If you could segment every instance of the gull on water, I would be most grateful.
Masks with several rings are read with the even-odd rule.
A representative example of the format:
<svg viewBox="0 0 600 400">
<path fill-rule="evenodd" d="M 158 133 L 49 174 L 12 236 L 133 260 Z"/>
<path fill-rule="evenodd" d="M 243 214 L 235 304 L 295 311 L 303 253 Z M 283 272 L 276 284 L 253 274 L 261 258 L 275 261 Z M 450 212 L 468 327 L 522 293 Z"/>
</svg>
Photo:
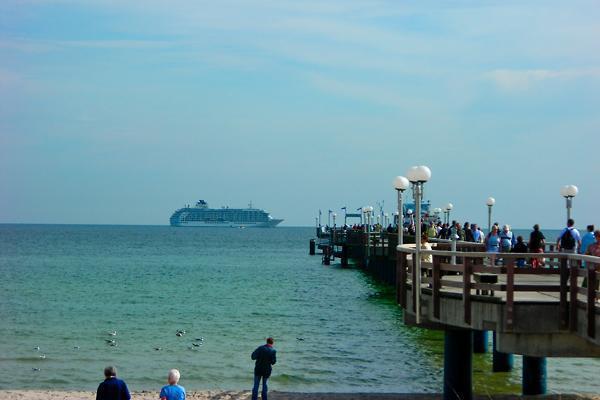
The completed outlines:
<svg viewBox="0 0 600 400">
<path fill-rule="evenodd" d="M 115 330 L 116 331 L 112 331 L 108 332 L 108 335 L 113 336 L 117 336 L 117 331 Z"/>
<path fill-rule="evenodd" d="M 105 341 L 109 344 L 114 345 L 112 344 L 116 344 L 116 341 L 113 339 L 105 339 Z"/>
<path fill-rule="evenodd" d="M 35 349 L 33 350 L 40 351 L 40 347 L 38 346 L 37 346 L 33 348 Z"/>
<path fill-rule="evenodd" d="M 40 359 L 44 359 L 47 357 L 45 356 L 47 355 L 43 354 L 39 356 Z"/>
</svg>

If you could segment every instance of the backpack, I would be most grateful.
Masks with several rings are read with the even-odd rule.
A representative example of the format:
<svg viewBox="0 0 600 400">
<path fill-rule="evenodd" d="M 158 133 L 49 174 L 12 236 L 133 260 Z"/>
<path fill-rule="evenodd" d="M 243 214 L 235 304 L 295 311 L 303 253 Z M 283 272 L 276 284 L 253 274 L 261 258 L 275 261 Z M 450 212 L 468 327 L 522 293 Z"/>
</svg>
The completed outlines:
<svg viewBox="0 0 600 400">
<path fill-rule="evenodd" d="M 567 228 L 561 237 L 560 242 L 561 249 L 562 248 L 568 250 L 573 250 L 575 247 L 575 240 L 572 233 L 572 229 L 568 228 Z"/>
</svg>

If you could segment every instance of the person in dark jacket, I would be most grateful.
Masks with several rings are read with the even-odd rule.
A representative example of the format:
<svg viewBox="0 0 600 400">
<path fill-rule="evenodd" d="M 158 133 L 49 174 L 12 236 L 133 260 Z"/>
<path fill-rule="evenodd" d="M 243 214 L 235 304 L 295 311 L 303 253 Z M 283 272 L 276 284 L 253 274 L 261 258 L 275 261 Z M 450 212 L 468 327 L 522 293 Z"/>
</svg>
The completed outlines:
<svg viewBox="0 0 600 400">
<path fill-rule="evenodd" d="M 262 385 L 261 400 L 267 400 L 267 396 L 268 388 L 267 383 L 272 371 L 272 367 L 276 362 L 276 351 L 273 347 L 274 342 L 273 338 L 270 337 L 266 339 L 266 344 L 259 347 L 252 353 L 251 358 L 252 360 L 256 360 L 254 371 L 254 384 L 252 392 L 252 400 L 257 400 L 258 396 L 258 391 L 259 385 L 262 379 Z"/>
<path fill-rule="evenodd" d="M 130 400 L 131 398 L 127 385 L 123 380 L 117 378 L 117 369 L 113 366 L 109 366 L 104 369 L 105 380 L 98 386 L 96 400 Z"/>
</svg>

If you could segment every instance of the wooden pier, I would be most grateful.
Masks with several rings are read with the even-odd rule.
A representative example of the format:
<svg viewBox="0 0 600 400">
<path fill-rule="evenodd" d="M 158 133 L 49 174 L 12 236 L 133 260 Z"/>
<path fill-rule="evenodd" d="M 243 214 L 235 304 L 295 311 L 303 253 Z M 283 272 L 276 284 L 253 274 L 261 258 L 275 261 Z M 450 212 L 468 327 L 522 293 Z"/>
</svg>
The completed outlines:
<svg viewBox="0 0 600 400">
<path fill-rule="evenodd" d="M 334 229 L 318 236 L 325 264 L 339 257 L 343 267 L 351 262 L 387 283 L 395 285 L 398 305 L 403 308 L 404 322 L 409 325 L 445 331 L 445 360 L 444 399 L 471 399 L 473 395 L 471 386 L 473 341 L 474 337 L 482 345 L 480 335 L 492 330 L 494 337 L 494 366 L 506 370 L 512 367 L 512 353 L 523 355 L 523 395 L 545 394 L 546 357 L 600 357 L 600 298 L 597 288 L 600 277 L 600 258 L 566 253 L 555 253 L 553 246 L 548 246 L 546 254 L 485 253 L 483 244 L 442 240 L 432 243 L 432 250 L 421 249 L 421 257 L 433 262 L 421 262 L 421 270 L 417 271 L 414 237 L 405 237 L 404 245 L 397 247 L 397 234 L 389 232 L 366 233 L 362 231 Z M 546 261 L 544 267 L 531 268 L 529 260 L 543 256 Z M 416 274 L 421 276 L 419 289 L 414 286 Z M 525 267 L 517 267 L 517 259 L 525 259 Z"/>
</svg>

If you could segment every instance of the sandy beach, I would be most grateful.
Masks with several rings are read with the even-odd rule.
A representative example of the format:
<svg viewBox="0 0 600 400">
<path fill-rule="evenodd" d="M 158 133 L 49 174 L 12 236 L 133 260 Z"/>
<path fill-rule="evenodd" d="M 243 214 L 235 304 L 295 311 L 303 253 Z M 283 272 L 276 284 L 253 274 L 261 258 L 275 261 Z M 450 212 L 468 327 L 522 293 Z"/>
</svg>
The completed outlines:
<svg viewBox="0 0 600 400">
<path fill-rule="evenodd" d="M 400 399 L 435 400 L 443 398 L 441 394 L 409 394 L 387 393 L 314 393 L 280 392 L 275 391 L 268 394 L 270 399 L 279 400 L 395 400 Z M 0 399 L 43 400 L 95 400 L 95 392 L 83 391 L 26 390 L 0 390 Z M 187 393 L 187 398 L 194 400 L 250 400 L 250 391 L 197 391 Z M 530 396 L 526 398 L 554 400 L 600 400 L 600 395 L 583 394 L 561 395 L 556 394 L 543 396 Z M 158 393 L 151 391 L 132 392 L 132 400 L 158 400 Z M 517 395 L 477 395 L 473 398 L 480 400 L 507 400 L 524 398 Z"/>
</svg>

